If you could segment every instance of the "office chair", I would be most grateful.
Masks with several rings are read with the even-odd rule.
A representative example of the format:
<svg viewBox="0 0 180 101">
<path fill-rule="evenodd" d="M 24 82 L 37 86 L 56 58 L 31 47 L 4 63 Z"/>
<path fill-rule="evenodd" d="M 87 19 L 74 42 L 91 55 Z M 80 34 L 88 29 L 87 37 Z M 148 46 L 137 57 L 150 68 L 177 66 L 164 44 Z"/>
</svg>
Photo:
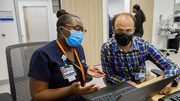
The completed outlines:
<svg viewBox="0 0 180 101">
<path fill-rule="evenodd" d="M 13 101 L 12 96 L 8 93 L 1 93 L 0 96 L 0 101 Z"/>
<path fill-rule="evenodd" d="M 14 101 L 30 101 L 31 99 L 29 88 L 29 80 L 28 75 L 29 69 L 29 65 L 31 57 L 34 52 L 34 51 L 43 46 L 50 42 L 49 41 L 45 41 L 43 42 L 37 42 L 25 43 L 12 45 L 7 47 L 6 50 L 7 63 L 8 67 L 9 78 L 11 93 L 13 100 Z M 86 82 L 90 82 L 92 79 L 92 77 L 87 75 L 86 78 Z"/>
<path fill-rule="evenodd" d="M 49 41 L 46 41 L 42 42 L 37 42 L 25 43 L 12 45 L 7 47 L 6 50 L 7 63 L 8 69 L 9 78 L 11 94 L 13 99 L 13 101 L 30 101 L 31 99 L 29 88 L 29 77 L 28 79 L 29 64 L 31 57 L 34 52 L 34 51 L 43 46 L 50 42 Z"/>
<path fill-rule="evenodd" d="M 151 69 L 151 72 L 155 74 L 157 77 L 163 75 L 163 71 L 156 69 Z"/>
</svg>

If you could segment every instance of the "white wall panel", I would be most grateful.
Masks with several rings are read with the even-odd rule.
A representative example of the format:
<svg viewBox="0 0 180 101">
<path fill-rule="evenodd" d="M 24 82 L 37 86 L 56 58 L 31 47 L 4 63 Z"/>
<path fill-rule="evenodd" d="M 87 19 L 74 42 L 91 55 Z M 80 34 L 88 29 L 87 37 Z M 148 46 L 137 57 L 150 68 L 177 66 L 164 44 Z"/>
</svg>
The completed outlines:
<svg viewBox="0 0 180 101">
<path fill-rule="evenodd" d="M 14 21 L 0 21 L 0 48 L 1 46 L 0 51 L 0 80 L 3 80 L 8 79 L 7 65 L 6 58 L 5 50 L 7 46 L 10 46 L 8 45 L 19 43 L 18 33 L 17 28 L 16 19 L 14 7 L 14 3 L 13 0 L 1 0 L 0 3 L 0 11 L 11 11 L 13 16 Z M 3 32 L 5 35 L 6 36 L 2 36 Z"/>
</svg>

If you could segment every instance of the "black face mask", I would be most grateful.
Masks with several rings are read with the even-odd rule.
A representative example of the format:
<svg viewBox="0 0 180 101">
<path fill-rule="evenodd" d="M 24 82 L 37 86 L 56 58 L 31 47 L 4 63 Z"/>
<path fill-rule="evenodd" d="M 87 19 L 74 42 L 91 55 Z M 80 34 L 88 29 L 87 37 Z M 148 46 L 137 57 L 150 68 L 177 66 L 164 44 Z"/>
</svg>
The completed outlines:
<svg viewBox="0 0 180 101">
<path fill-rule="evenodd" d="M 127 46 L 132 40 L 133 34 L 131 35 L 123 33 L 115 33 L 115 38 L 118 44 L 122 46 Z"/>
</svg>

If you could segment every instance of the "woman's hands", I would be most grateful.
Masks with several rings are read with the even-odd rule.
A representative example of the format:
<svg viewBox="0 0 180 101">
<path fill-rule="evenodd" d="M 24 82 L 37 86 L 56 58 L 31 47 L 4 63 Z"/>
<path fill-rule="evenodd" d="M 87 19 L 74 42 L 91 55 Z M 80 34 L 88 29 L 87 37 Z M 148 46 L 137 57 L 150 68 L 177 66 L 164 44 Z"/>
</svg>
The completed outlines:
<svg viewBox="0 0 180 101">
<path fill-rule="evenodd" d="M 99 90 L 101 88 L 98 86 L 94 86 L 97 84 L 92 84 L 88 86 L 82 87 L 80 82 L 76 82 L 72 84 L 71 87 L 72 94 L 76 94 L 83 95 L 92 93 Z"/>
<path fill-rule="evenodd" d="M 81 82 L 76 82 L 72 84 L 71 87 L 72 94 L 78 94 L 83 95 L 92 93 L 98 91 L 100 88 L 100 86 L 94 86 L 97 84 L 93 84 L 83 87 L 81 86 Z M 95 67 L 91 66 L 93 67 L 88 67 L 87 74 L 90 76 L 98 78 L 100 77 L 104 77 L 105 76 L 104 72 L 103 72 L 96 67 Z"/>
<path fill-rule="evenodd" d="M 105 76 L 104 72 L 100 70 L 96 67 L 90 66 L 92 67 L 88 67 L 87 74 L 90 76 L 98 78 L 100 77 L 104 77 Z"/>
</svg>

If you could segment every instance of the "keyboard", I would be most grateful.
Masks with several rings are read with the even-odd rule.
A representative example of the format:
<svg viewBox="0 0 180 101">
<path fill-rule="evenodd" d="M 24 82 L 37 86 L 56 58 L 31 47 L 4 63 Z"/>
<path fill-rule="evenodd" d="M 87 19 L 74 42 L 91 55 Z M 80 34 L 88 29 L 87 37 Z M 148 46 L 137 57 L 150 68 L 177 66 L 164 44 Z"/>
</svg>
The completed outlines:
<svg viewBox="0 0 180 101">
<path fill-rule="evenodd" d="M 125 94 L 131 90 L 131 91 L 138 88 L 136 88 L 136 87 L 126 82 L 119 82 L 121 83 L 111 84 L 109 85 L 100 89 L 99 91 L 89 94 L 83 95 L 81 96 L 87 101 L 117 101 L 122 94 Z"/>
<path fill-rule="evenodd" d="M 176 92 L 170 94 L 163 97 L 157 100 L 160 101 L 180 101 L 180 91 L 176 91 Z"/>
<path fill-rule="evenodd" d="M 117 100 L 121 95 L 122 94 L 123 94 L 135 88 L 131 87 L 133 86 L 128 86 L 126 87 L 125 87 L 121 89 L 114 92 L 104 94 L 101 96 L 96 97 L 91 100 L 93 101 L 117 101 Z"/>
</svg>

